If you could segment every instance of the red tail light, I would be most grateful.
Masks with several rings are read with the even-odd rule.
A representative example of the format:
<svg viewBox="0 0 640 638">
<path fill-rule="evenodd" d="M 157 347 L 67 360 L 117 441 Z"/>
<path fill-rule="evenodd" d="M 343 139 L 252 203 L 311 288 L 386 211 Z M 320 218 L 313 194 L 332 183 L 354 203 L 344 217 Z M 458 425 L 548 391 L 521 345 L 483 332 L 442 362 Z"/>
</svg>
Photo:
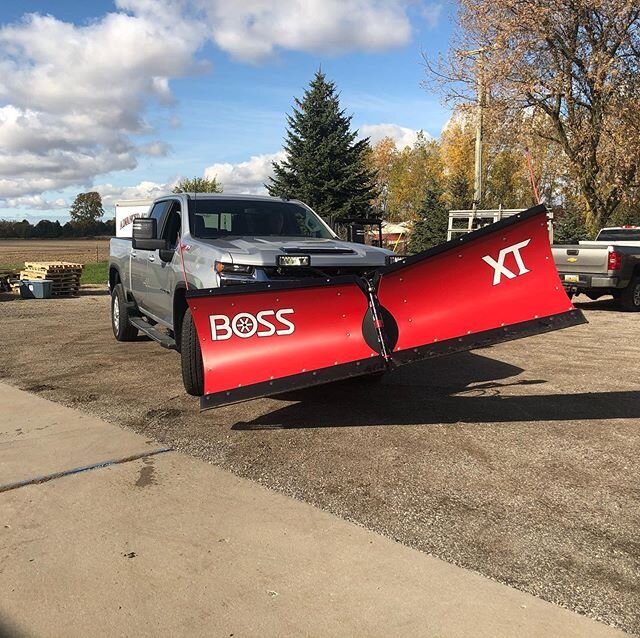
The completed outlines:
<svg viewBox="0 0 640 638">
<path fill-rule="evenodd" d="M 622 255 L 614 251 L 608 252 L 608 267 L 607 265 L 608 270 L 617 270 L 621 269 L 622 263 Z"/>
</svg>

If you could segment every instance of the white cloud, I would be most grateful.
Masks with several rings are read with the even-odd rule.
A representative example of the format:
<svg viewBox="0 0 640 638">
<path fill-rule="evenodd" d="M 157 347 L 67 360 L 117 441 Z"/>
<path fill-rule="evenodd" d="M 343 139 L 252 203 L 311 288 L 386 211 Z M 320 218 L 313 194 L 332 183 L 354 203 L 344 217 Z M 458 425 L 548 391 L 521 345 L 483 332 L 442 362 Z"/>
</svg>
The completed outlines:
<svg viewBox="0 0 640 638">
<path fill-rule="evenodd" d="M 434 29 L 438 26 L 442 14 L 443 8 L 443 3 L 439 2 L 436 2 L 424 5 L 422 9 L 422 15 L 427 23 L 429 28 Z"/>
<path fill-rule="evenodd" d="M 11 198 L 4 198 L 0 199 L 0 208 L 17 209 L 22 208 L 33 210 L 59 210 L 68 208 L 68 202 L 63 198 L 58 198 L 54 200 L 48 200 L 39 195 L 31 196 Z"/>
<path fill-rule="evenodd" d="M 362 137 L 369 137 L 372 145 L 387 137 L 393 139 L 399 149 L 409 146 L 413 146 L 417 140 L 419 131 L 417 130 L 389 123 L 380 123 L 382 124 L 364 125 L 360 127 L 359 132 Z M 423 136 L 428 140 L 432 139 L 428 133 L 422 132 Z"/>
<path fill-rule="evenodd" d="M 182 0 L 178 2 L 167 0 L 117 0 L 118 7 L 152 19 L 162 19 L 166 10 L 176 11 L 179 7 L 184 18 L 192 20 L 207 30 L 207 36 L 220 48 L 239 60 L 251 62 L 260 62 L 271 56 L 279 49 L 329 54 L 336 54 L 352 51 L 381 51 L 404 45 L 411 39 L 411 27 L 407 11 L 409 4 L 417 4 L 427 12 L 432 4 L 402 0 L 243 0 L 237 3 L 226 0 Z"/>
<path fill-rule="evenodd" d="M 197 71 L 193 56 L 199 44 L 189 37 L 189 30 L 183 20 L 170 24 L 120 13 L 112 13 L 86 26 L 77 26 L 57 20 L 50 16 L 28 15 L 21 23 L 0 27 L 0 105 L 0 145 L 0 197 L 24 197 L 69 186 L 90 184 L 95 176 L 113 171 L 135 168 L 140 154 L 162 155 L 168 151 L 166 145 L 158 140 L 138 147 L 132 140 L 132 135 L 150 131 L 143 116 L 148 100 L 153 99 L 166 103 L 170 102 L 169 79 Z"/>
<path fill-rule="evenodd" d="M 223 187 L 225 192 L 232 193 L 265 194 L 266 190 L 263 186 L 273 174 L 272 162 L 281 162 L 285 156 L 283 150 L 276 153 L 252 156 L 249 160 L 235 164 L 227 163 L 217 163 L 205 168 L 204 176 L 209 179 L 216 178 Z"/>
<path fill-rule="evenodd" d="M 215 43 L 221 48 L 240 60 L 258 62 L 271 55 L 279 48 L 291 50 L 333 54 L 356 50 L 367 51 L 381 51 L 406 44 L 412 34 L 404 0 L 282 0 L 269 2 L 264 0 L 244 0 L 240 2 L 230 2 L 226 0 L 195 0 L 204 12 Z"/>
<path fill-rule="evenodd" d="M 164 182 L 142 181 L 136 185 L 130 186 L 115 186 L 111 184 L 102 184 L 92 188 L 101 195 L 104 210 L 113 208 L 116 201 L 123 200 L 154 199 L 163 195 L 170 193 L 179 180 L 175 180 Z"/>
</svg>

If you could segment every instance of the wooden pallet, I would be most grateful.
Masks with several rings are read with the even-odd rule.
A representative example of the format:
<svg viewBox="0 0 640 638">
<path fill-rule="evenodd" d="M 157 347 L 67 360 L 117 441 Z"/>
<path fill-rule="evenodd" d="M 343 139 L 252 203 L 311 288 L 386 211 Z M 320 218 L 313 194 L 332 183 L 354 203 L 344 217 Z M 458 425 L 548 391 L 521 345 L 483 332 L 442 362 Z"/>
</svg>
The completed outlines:
<svg viewBox="0 0 640 638">
<path fill-rule="evenodd" d="M 56 272 L 61 271 L 82 271 L 83 267 L 83 264 L 77 263 L 56 261 L 54 262 L 25 262 L 25 269 Z"/>
<path fill-rule="evenodd" d="M 55 261 L 57 262 L 25 262 L 25 269 L 20 272 L 20 279 L 38 279 L 42 280 L 46 279 L 52 281 L 52 296 L 65 296 L 77 294 L 80 286 L 80 278 L 82 273 L 83 265 L 78 263 L 64 262 Z"/>
</svg>

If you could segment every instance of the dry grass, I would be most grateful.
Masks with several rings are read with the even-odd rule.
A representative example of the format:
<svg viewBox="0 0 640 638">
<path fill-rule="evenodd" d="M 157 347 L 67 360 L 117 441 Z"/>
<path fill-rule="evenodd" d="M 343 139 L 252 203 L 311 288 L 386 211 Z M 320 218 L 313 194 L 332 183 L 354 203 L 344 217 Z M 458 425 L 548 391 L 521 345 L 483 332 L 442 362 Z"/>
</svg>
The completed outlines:
<svg viewBox="0 0 640 638">
<path fill-rule="evenodd" d="M 82 239 L 75 240 L 71 239 L 51 240 L 0 240 L 0 267 L 22 268 L 25 261 L 66 261 L 87 264 L 107 261 L 109 252 L 109 239 L 92 240 Z"/>
</svg>

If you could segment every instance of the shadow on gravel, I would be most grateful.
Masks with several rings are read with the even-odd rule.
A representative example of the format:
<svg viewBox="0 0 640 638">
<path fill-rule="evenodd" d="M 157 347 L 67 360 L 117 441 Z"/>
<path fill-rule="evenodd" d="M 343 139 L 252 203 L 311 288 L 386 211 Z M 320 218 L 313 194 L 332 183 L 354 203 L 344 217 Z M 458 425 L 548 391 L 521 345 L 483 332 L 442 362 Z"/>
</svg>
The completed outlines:
<svg viewBox="0 0 640 638">
<path fill-rule="evenodd" d="M 592 301 L 578 302 L 574 300 L 573 303 L 576 308 L 589 311 L 615 311 L 622 312 L 619 300 L 617 300 L 611 297 L 606 297 L 608 298 Z"/>
<path fill-rule="evenodd" d="M 569 395 L 501 396 L 458 396 L 436 397 L 423 394 L 418 388 L 401 388 L 381 385 L 372 397 L 372 390 L 348 392 L 344 397 L 334 393 L 330 404 L 318 398 L 315 402 L 308 400 L 279 409 L 248 422 L 240 422 L 231 427 L 235 430 L 251 430 L 274 427 L 285 428 L 358 427 L 362 426 L 452 424 L 460 422 L 473 423 L 585 420 L 595 420 L 625 418 L 640 418 L 640 392 L 630 391 L 573 394 Z"/>
<path fill-rule="evenodd" d="M 377 426 L 382 425 L 424 425 L 437 424 L 585 420 L 628 418 L 640 418 L 640 391 L 618 391 L 591 393 L 506 396 L 500 394 L 500 388 L 545 384 L 546 380 L 522 380 L 509 382 L 508 378 L 521 373 L 523 369 L 474 353 L 463 353 L 437 362 L 425 362 L 394 371 L 375 384 L 374 378 L 332 384 L 280 395 L 276 398 L 299 402 L 278 409 L 247 422 L 239 422 L 232 426 L 234 430 Z M 330 392 L 331 401 L 326 400 Z"/>
<path fill-rule="evenodd" d="M 85 289 L 81 288 L 76 296 L 106 296 L 110 294 L 105 283 L 105 287 L 95 288 L 89 288 Z"/>
</svg>

